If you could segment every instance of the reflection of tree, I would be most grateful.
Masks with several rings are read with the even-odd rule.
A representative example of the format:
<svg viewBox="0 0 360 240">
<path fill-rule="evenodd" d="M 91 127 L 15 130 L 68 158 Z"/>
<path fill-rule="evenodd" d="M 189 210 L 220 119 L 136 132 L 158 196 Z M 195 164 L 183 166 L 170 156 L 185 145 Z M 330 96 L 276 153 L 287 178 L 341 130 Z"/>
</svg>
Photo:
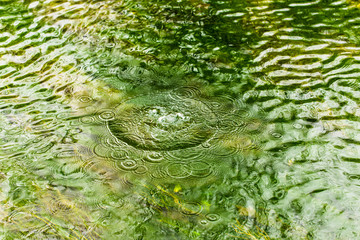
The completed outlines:
<svg viewBox="0 0 360 240">
<path fill-rule="evenodd" d="M 90 67 L 84 69 L 86 73 L 107 82 L 130 95 L 152 93 L 154 89 L 170 90 L 185 85 L 197 85 L 210 102 L 213 96 L 232 95 L 236 101 L 240 97 L 244 88 L 251 88 L 250 79 L 244 78 L 244 70 L 248 64 L 248 56 L 245 52 L 248 43 L 251 39 L 235 21 L 237 17 L 232 13 L 223 16 L 216 13 L 226 7 L 213 2 L 187 1 L 180 3 L 176 1 L 145 1 L 90 4 L 85 3 L 73 4 L 68 1 L 40 3 L 32 8 L 34 13 L 46 16 L 42 22 L 56 25 L 61 29 L 60 34 L 68 38 L 70 56 L 74 56 L 78 62 L 68 67 L 76 71 L 76 67 Z M 121 174 L 107 166 L 113 163 L 118 167 L 122 162 L 113 155 L 104 157 L 92 156 L 98 160 L 99 166 L 93 167 L 89 173 L 92 177 L 83 178 L 82 187 L 95 186 L 99 192 L 86 192 L 82 198 L 89 201 L 82 202 L 72 195 L 70 204 L 60 196 L 49 197 L 40 194 L 34 204 L 48 206 L 54 197 L 59 205 L 70 212 L 70 216 L 83 214 L 75 207 L 77 202 L 91 215 L 100 215 L 104 222 L 113 220 L 124 221 L 129 225 L 141 226 L 137 229 L 122 229 L 121 235 L 138 235 L 147 236 L 146 228 L 152 224 L 155 226 L 158 219 L 168 223 L 175 232 L 180 225 L 184 234 L 195 233 L 191 229 L 196 227 L 196 234 L 210 236 L 210 231 L 201 227 L 200 219 L 214 222 L 212 236 L 225 234 L 229 230 L 227 224 L 234 221 L 237 215 L 236 204 L 241 195 L 233 193 L 242 189 L 250 189 L 257 184 L 259 174 L 256 169 L 247 169 L 243 166 L 238 168 L 247 171 L 251 182 L 248 186 L 237 179 L 227 179 L 229 168 L 236 176 L 240 173 L 231 168 L 239 163 L 244 153 L 247 157 L 257 151 L 257 142 L 245 135 L 258 134 L 262 129 L 256 115 L 245 119 L 246 125 L 244 132 L 239 118 L 232 118 L 231 109 L 224 104 L 220 104 L 218 113 L 228 122 L 218 124 L 223 136 L 215 140 L 216 150 L 200 150 L 217 152 L 216 158 L 202 162 L 195 159 L 187 170 L 193 178 L 183 180 L 188 192 L 180 197 L 179 188 L 173 194 L 166 188 L 172 188 L 171 183 L 181 181 L 174 178 L 164 183 L 164 187 L 160 188 L 155 198 L 147 192 L 140 194 L 151 206 L 161 214 L 160 218 L 153 217 L 138 201 L 131 202 L 131 211 L 122 208 L 110 201 L 107 197 L 119 197 L 121 188 L 116 188 Z M 99 97 L 94 96 L 98 92 L 105 92 L 105 89 L 93 90 L 96 84 L 81 88 L 80 80 L 71 87 L 64 86 L 68 75 L 59 74 L 48 82 L 51 87 L 57 90 L 61 88 L 70 100 L 69 105 L 75 110 L 87 113 L 92 112 L 84 107 L 86 102 L 93 104 L 94 118 L 102 118 L 96 115 L 101 106 L 110 106 L 118 92 L 107 91 L 112 97 L 103 94 Z M 86 190 L 72 186 L 80 181 L 76 176 L 77 171 L 81 173 L 85 167 L 80 164 L 75 167 L 76 171 L 63 171 L 63 164 L 69 166 L 70 158 L 64 159 L 59 157 L 55 160 L 51 157 L 42 164 L 35 164 L 35 173 L 42 174 L 43 179 L 55 179 L 51 182 L 78 193 Z M 45 224 L 46 229 L 60 235 L 72 234 L 80 237 L 82 230 L 73 231 L 62 227 L 60 223 L 76 224 L 66 220 L 66 215 L 52 207 L 51 214 L 35 213 L 30 216 L 37 223 Z M 215 218 L 207 218 L 205 213 L 197 213 L 196 207 L 207 208 L 208 213 L 224 211 L 224 223 L 219 224 Z M 205 163 L 211 163 L 219 174 L 211 182 L 197 179 L 208 176 L 209 169 Z M 129 185 L 130 192 L 139 190 L 142 182 L 130 176 Z M 120 225 L 115 221 L 105 226 L 113 234 Z M 79 220 L 79 230 L 92 219 L 85 214 L 84 221 Z M 249 193 L 245 198 L 256 198 L 260 192 Z M 62 144 L 72 144 L 73 138 L 64 138 Z M 243 10 L 244 5 L 233 5 L 234 11 Z M 39 148 L 37 154 L 48 152 L 49 148 Z M 54 62 L 51 62 L 44 67 L 44 71 L 49 69 Z M 86 93 L 90 98 L 75 98 Z M 88 202 L 95 196 L 99 198 L 94 200 L 94 205 Z M 172 173 L 176 174 L 177 168 L 173 164 Z M 237 153 L 235 157 L 228 157 L 229 153 Z M 148 221 L 140 222 L 144 214 Z M 122 198 L 133 200 L 128 195 Z M 99 139 L 104 137 L 99 131 Z M 92 183 L 100 179 L 100 184 Z M 95 136 L 98 132 L 90 130 Z M 50 219 L 50 214 L 57 222 Z M 263 202 L 262 198 L 255 201 Z M 87 83 L 82 78 L 81 83 Z M 142 161 L 140 157 L 135 161 Z M 51 52 L 52 48 L 46 50 Z"/>
<path fill-rule="evenodd" d="M 36 14 L 41 9 L 47 9 L 42 13 L 38 13 L 46 16 L 45 20 L 59 25 L 64 31 L 81 50 L 77 52 L 79 63 L 85 66 L 91 65 L 96 69 L 88 69 L 90 74 L 109 81 L 114 86 L 117 81 L 127 81 L 126 76 L 127 72 L 134 76 L 130 80 L 131 87 L 150 86 L 166 87 L 175 78 L 179 79 L 179 71 L 183 73 L 183 77 L 198 78 L 205 82 L 216 83 L 212 85 L 224 93 L 225 88 L 228 90 L 238 85 L 237 90 L 249 80 L 245 78 L 249 57 L 244 46 L 255 39 L 246 35 L 246 31 L 233 18 L 227 18 L 218 13 L 226 6 L 215 3 L 203 3 L 199 1 L 166 1 L 114 2 L 107 4 L 102 3 L 83 5 L 70 11 L 65 10 L 71 6 L 58 0 L 56 4 L 52 3 L 41 4 L 34 10 Z M 159 81 L 148 78 L 147 71 L 160 73 Z M 235 11 L 245 11 L 245 5 L 233 5 Z M 68 20 L 65 25 L 63 18 Z M 79 15 L 86 16 L 80 19 Z M 167 69 L 172 69 L 168 74 Z"/>
</svg>

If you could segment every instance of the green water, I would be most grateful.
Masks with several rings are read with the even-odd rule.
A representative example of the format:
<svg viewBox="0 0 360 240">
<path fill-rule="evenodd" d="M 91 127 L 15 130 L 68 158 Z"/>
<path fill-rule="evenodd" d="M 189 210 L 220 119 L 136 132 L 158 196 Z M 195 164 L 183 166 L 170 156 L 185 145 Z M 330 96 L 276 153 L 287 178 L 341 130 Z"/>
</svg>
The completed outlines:
<svg viewBox="0 0 360 240">
<path fill-rule="evenodd" d="M 206 0 L 168 0 L 108 1 L 60 0 L 48 1 L 16 0 L 12 1 L 0 0 L 0 239 L 205 239 L 356 239 L 360 237 L 359 213 L 360 191 L 360 106 L 360 4 L 355 1 Z"/>
</svg>

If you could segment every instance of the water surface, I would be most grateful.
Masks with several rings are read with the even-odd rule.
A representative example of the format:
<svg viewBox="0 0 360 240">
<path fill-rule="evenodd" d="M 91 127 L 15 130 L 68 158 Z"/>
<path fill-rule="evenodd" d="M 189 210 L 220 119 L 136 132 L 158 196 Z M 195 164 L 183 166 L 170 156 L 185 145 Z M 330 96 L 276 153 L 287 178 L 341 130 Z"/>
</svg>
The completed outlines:
<svg viewBox="0 0 360 240">
<path fill-rule="evenodd" d="M 360 58 L 359 31 L 360 10 L 357 1 L 279 1 L 273 0 L 243 1 L 193 0 L 171 1 L 154 0 L 126 1 L 22 1 L 0 1 L 0 203 L 1 239 L 357 239 L 359 235 L 359 137 Z"/>
</svg>

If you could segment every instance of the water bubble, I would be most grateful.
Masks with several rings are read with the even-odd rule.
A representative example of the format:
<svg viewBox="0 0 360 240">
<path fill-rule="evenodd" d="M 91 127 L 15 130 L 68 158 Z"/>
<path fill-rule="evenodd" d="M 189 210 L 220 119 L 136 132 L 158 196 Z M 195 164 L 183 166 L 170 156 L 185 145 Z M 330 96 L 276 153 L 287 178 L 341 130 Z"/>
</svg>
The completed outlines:
<svg viewBox="0 0 360 240">
<path fill-rule="evenodd" d="M 144 150 L 163 151 L 182 149 L 196 146 L 207 140 L 214 134 L 214 130 L 210 126 L 215 119 L 215 116 L 209 108 L 201 102 L 194 99 L 179 99 L 175 100 L 169 97 L 170 94 L 162 93 L 151 95 L 147 95 L 134 98 L 127 101 L 116 108 L 118 115 L 114 120 L 108 121 L 108 129 L 113 136 L 119 140 L 123 141 L 136 148 Z"/>
<path fill-rule="evenodd" d="M 212 221 L 216 221 L 220 219 L 220 216 L 217 214 L 209 213 L 211 214 L 208 214 L 205 216 L 207 220 L 214 222 Z"/>
<path fill-rule="evenodd" d="M 282 134 L 278 132 L 271 132 L 271 136 L 275 138 L 281 138 L 282 136 Z"/>
<path fill-rule="evenodd" d="M 90 103 L 94 100 L 89 96 L 86 95 L 82 95 L 77 98 L 79 102 L 86 103 Z"/>
<path fill-rule="evenodd" d="M 202 225 L 207 225 L 209 223 L 205 220 L 201 220 L 200 223 Z"/>
<path fill-rule="evenodd" d="M 297 129 L 301 129 L 303 126 L 303 125 L 298 123 L 294 123 L 293 126 L 293 127 Z"/>
</svg>

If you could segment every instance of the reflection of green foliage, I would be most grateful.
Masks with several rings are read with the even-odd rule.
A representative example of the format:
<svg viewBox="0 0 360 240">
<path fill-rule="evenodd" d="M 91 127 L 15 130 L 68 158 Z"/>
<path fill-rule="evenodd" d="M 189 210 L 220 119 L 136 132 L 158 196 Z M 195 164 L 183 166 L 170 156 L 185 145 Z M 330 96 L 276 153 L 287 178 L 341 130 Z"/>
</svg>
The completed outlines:
<svg viewBox="0 0 360 240">
<path fill-rule="evenodd" d="M 4 172 L 14 172 L 9 178 L 9 189 L 5 201 L 10 212 L 3 212 L 10 220 L 3 225 L 9 239 L 24 238 L 46 238 L 50 236 L 68 239 L 98 239 L 100 235 L 106 239 L 122 239 L 125 235 L 132 239 L 160 239 L 222 239 L 235 229 L 236 238 L 267 239 L 267 235 L 262 230 L 253 228 L 249 229 L 239 223 L 231 227 L 228 223 L 234 223 L 238 217 L 236 206 L 246 206 L 245 199 L 255 198 L 261 195 L 257 185 L 264 167 L 259 159 L 260 146 L 249 137 L 263 131 L 262 122 L 256 121 L 257 117 L 251 114 L 249 118 L 243 117 L 248 127 L 243 132 L 230 134 L 224 129 L 216 159 L 207 160 L 216 167 L 216 176 L 210 179 L 170 179 L 154 180 L 136 175 L 129 178 L 132 186 L 124 187 L 119 183 L 123 173 L 112 174 L 115 170 L 107 169 L 105 161 L 99 163 L 100 167 L 90 170 L 86 168 L 94 162 L 74 162 L 75 156 L 66 158 L 54 157 L 57 140 L 42 140 L 47 144 L 37 146 L 33 154 L 41 160 L 13 158 L 0 169 Z M 79 68 L 129 95 L 151 94 L 156 90 L 170 90 L 185 86 L 194 86 L 204 92 L 208 102 L 215 96 L 232 95 L 233 99 L 238 99 L 246 89 L 252 88 L 254 81 L 247 77 L 246 69 L 249 63 L 249 56 L 243 48 L 253 39 L 232 17 L 227 19 L 215 13 L 224 8 L 218 1 L 203 2 L 194 0 L 188 1 L 113 1 L 99 9 L 95 7 L 83 10 L 61 11 L 66 9 L 67 0 L 41 3 L 34 10 L 34 14 L 58 13 L 58 19 L 44 18 L 43 22 L 59 24 L 62 18 L 76 21 L 61 27 L 61 37 L 69 37 L 68 53 L 75 57 Z M 60 142 L 66 143 L 66 139 L 76 142 L 76 136 L 66 133 Z M 227 157 L 226 153 L 240 148 L 244 150 L 235 156 Z M 217 213 L 220 220 L 209 220 L 206 213 Z M 243 9 L 242 3 L 231 2 L 231 7 Z M 226 115 L 229 109 L 221 109 L 218 115 Z M 47 125 L 46 121 L 38 121 L 37 126 Z M 226 120 L 237 122 L 242 116 Z M 141 183 L 145 179 L 148 185 L 142 189 Z M 203 172 L 201 168 L 194 173 L 201 176 Z M 244 219 L 261 217 L 243 215 Z M 99 101 L 107 101 L 105 93 Z M 14 11 L 27 11 L 13 7 Z M 123 207 L 121 201 L 130 202 Z M 101 137 L 103 133 L 91 132 Z M 247 194 L 244 190 L 255 191 Z M 67 121 L 61 118 L 60 124 Z M 50 62 L 45 69 L 51 68 Z M 162 185 L 155 185 L 162 180 Z"/>
<path fill-rule="evenodd" d="M 263 231 L 263 230 L 256 226 L 257 231 L 251 231 L 245 226 L 243 226 L 237 219 L 237 223 L 233 225 L 234 231 L 239 235 L 230 235 L 233 236 L 235 238 L 243 239 L 256 240 L 270 240 L 270 239 L 266 232 Z"/>
<path fill-rule="evenodd" d="M 161 186 L 143 189 L 135 178 L 131 179 L 134 186 L 127 190 L 116 188 L 120 178 L 120 174 L 108 177 L 110 170 L 105 167 L 105 163 L 96 170 L 88 171 L 81 161 L 77 162 L 75 157 L 58 157 L 55 149 L 60 148 L 69 140 L 71 147 L 77 140 L 75 134 L 71 135 L 63 129 L 66 133 L 60 132 L 57 137 L 38 140 L 39 144 L 27 143 L 36 149 L 27 152 L 29 156 L 23 159 L 15 156 L 2 165 L 0 170 L 7 174 L 9 191 L 3 194 L 7 209 L 3 214 L 7 219 L 2 226 L 8 239 L 24 238 L 45 239 L 53 237 L 67 239 L 100 239 L 99 235 L 106 239 L 120 239 L 124 236 L 134 239 L 147 237 L 158 238 L 161 230 L 163 239 L 168 239 L 169 235 L 185 239 L 210 239 L 216 235 L 223 236 L 228 229 L 227 221 L 234 218 L 235 213 L 223 222 L 206 223 L 210 226 L 203 227 L 199 221 L 206 220 L 206 213 L 226 211 L 224 205 L 215 206 L 209 198 L 220 198 L 223 193 L 229 194 L 231 190 L 219 182 L 230 164 L 226 163 L 222 166 L 217 166 L 220 178 L 211 179 L 213 189 L 208 192 L 203 180 L 197 180 L 195 176 L 182 193 L 177 187 L 172 193 L 169 189 L 173 185 L 165 183 Z M 155 90 L 167 90 L 190 85 L 200 89 L 210 83 L 206 88 L 209 97 L 226 93 L 228 89 L 237 88 L 231 94 L 238 96 L 237 92 L 247 80 L 243 75 L 247 57 L 238 47 L 244 35 L 232 21 L 222 22 L 220 17 L 214 15 L 210 5 L 197 1 L 188 1 L 180 3 L 176 1 L 146 1 L 122 3 L 115 1 L 111 6 L 104 6 L 104 12 L 100 9 L 90 9 L 79 19 L 78 10 L 60 12 L 66 9 L 67 0 L 41 3 L 30 12 L 24 5 L 13 5 L 13 11 L 42 15 L 59 12 L 59 19 L 44 18 L 39 25 L 57 23 L 61 18 L 70 19 L 77 19 L 77 24 L 64 26 L 59 37 L 64 38 L 69 37 L 68 52 L 78 60 L 78 66 L 93 76 L 110 84 L 114 87 L 133 95 L 151 93 Z M 34 127 L 52 133 L 47 125 L 54 119 L 44 121 L 42 114 Z M 226 147 L 233 148 L 247 140 L 227 138 Z M 100 14 L 113 12 L 117 18 L 112 20 L 107 14 L 101 15 L 99 19 L 93 18 L 99 10 Z M 48 71 L 54 62 L 50 61 L 43 66 L 41 73 Z M 226 25 L 232 28 L 231 33 L 221 29 Z M 14 33 L 18 30 L 16 26 L 12 26 L 15 20 L 9 23 Z M 129 205 L 121 206 L 120 200 L 129 201 Z M 136 197 L 140 197 L 149 205 L 145 206 Z M 43 54 L 50 53 L 54 49 L 50 47 Z M 53 26 L 46 31 L 59 31 Z M 231 205 L 235 200 L 231 199 L 225 203 Z M 32 20 L 27 19 L 25 24 L 33 24 Z M 87 35 L 91 38 L 88 43 L 84 40 Z M 60 124 L 65 123 L 66 119 L 60 119 Z M 46 38 L 39 40 L 45 42 L 50 39 Z M 137 195 L 133 192 L 144 190 Z M 55 121 L 53 128 L 59 127 Z M 202 175 L 201 169 L 195 173 Z M 59 80 L 58 85 L 65 83 Z M 24 27 L 23 22 L 18 27 Z"/>
<path fill-rule="evenodd" d="M 20 238 L 25 239 L 43 239 L 51 236 L 60 237 L 63 239 L 91 239 L 93 234 L 98 235 L 94 229 L 92 230 L 87 224 L 90 222 L 88 217 L 84 211 L 77 207 L 74 203 L 63 196 L 59 192 L 57 193 L 49 188 L 45 189 L 40 189 L 41 182 L 31 180 L 29 172 L 27 175 L 18 176 L 17 180 L 11 177 L 9 183 L 9 198 L 2 201 L 3 209 L 1 213 L 1 228 L 6 239 L 16 239 Z M 16 181 L 16 185 L 11 184 L 11 181 Z M 23 187 L 15 186 L 21 184 Z"/>
<path fill-rule="evenodd" d="M 250 40 L 248 34 L 230 19 L 224 18 L 215 13 L 225 7 L 214 2 L 206 3 L 199 1 L 159 1 L 119 2 L 115 1 L 99 8 L 91 8 L 83 10 L 86 15 L 85 19 L 79 19 L 80 10 L 67 13 L 61 3 L 57 0 L 57 4 L 49 3 L 38 6 L 39 10 L 43 8 L 49 11 L 64 11 L 64 17 L 75 21 L 74 25 L 66 24 L 63 29 L 75 43 L 75 53 L 80 64 L 88 73 L 109 83 L 115 87 L 123 89 L 125 85 L 131 88 L 167 88 L 186 84 L 188 80 L 200 79 L 203 83 L 211 83 L 215 91 L 234 90 L 233 95 L 241 89 L 250 87 L 251 80 L 246 77 L 246 67 L 249 62 L 249 55 L 242 49 L 245 42 Z"/>
</svg>

